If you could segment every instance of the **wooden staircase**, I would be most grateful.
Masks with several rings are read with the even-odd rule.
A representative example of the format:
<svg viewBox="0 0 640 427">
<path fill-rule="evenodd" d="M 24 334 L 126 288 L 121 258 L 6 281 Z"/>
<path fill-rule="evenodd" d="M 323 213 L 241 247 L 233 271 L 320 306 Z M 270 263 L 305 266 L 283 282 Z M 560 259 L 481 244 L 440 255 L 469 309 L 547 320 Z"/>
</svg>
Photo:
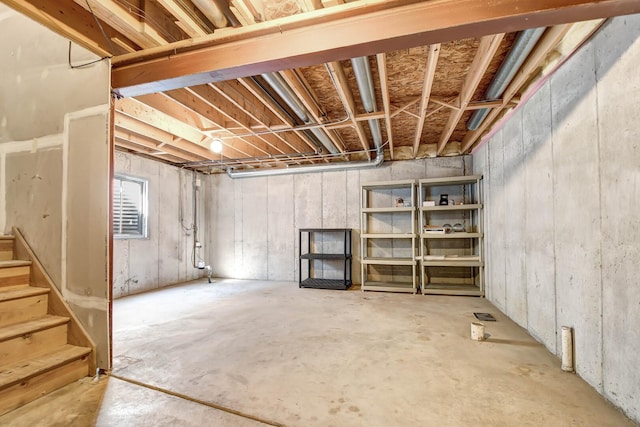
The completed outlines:
<svg viewBox="0 0 640 427">
<path fill-rule="evenodd" d="M 14 236 L 0 236 L 0 416 L 76 380 L 89 375 L 95 368 L 95 347 L 71 311 L 18 230 L 14 228 Z"/>
</svg>

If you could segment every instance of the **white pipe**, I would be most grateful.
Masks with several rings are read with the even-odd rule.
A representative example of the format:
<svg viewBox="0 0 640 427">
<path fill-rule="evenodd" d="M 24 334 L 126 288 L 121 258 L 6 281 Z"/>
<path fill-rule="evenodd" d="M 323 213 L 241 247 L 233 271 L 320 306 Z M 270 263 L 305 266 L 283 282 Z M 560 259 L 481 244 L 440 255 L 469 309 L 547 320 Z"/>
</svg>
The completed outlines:
<svg viewBox="0 0 640 427">
<path fill-rule="evenodd" d="M 271 169 L 242 170 L 234 172 L 231 168 L 227 170 L 227 175 L 232 178 L 243 178 L 271 176 L 320 172 L 348 170 L 358 168 L 371 168 L 380 166 L 384 160 L 384 150 L 379 148 L 375 159 L 371 161 L 345 162 L 305 166 Z"/>
<path fill-rule="evenodd" d="M 562 326 L 561 331 L 562 364 L 561 367 L 562 371 L 569 372 L 574 372 L 573 357 L 573 339 L 572 328 L 567 326 Z"/>
</svg>

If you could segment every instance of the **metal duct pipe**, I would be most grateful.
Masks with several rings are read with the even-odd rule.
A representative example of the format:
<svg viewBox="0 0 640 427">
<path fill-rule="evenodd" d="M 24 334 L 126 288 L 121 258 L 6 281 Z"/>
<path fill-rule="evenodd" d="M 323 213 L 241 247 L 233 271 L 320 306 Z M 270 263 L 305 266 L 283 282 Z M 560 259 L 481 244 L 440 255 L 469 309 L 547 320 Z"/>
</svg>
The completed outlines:
<svg viewBox="0 0 640 427">
<path fill-rule="evenodd" d="M 306 124 L 310 122 L 310 120 L 305 107 L 299 100 L 295 94 L 281 76 L 277 73 L 272 73 L 270 72 L 261 74 L 261 76 L 274 90 L 303 122 Z"/>
<path fill-rule="evenodd" d="M 277 73 L 265 73 L 260 75 L 273 89 L 280 97 L 305 124 L 311 123 L 308 111 L 281 76 Z M 313 128 L 309 130 L 331 154 L 337 154 L 339 151 L 328 137 L 325 132 L 317 128 Z"/>
<path fill-rule="evenodd" d="M 484 100 L 494 100 L 499 98 L 503 93 L 544 32 L 546 28 L 542 28 L 530 29 L 522 31 L 518 36 L 513 46 L 495 76 L 485 94 Z M 481 109 L 475 111 L 467 122 L 467 129 L 472 131 L 477 129 L 481 124 L 489 113 L 490 109 Z"/>
<path fill-rule="evenodd" d="M 361 169 L 378 167 L 384 162 L 384 150 L 380 147 L 374 160 L 368 161 L 349 162 L 324 164 L 273 169 L 266 169 L 248 170 L 234 171 L 231 169 L 227 169 L 227 175 L 232 178 L 245 178 L 283 175 L 322 172 L 339 171 L 359 168 Z"/>
<path fill-rule="evenodd" d="M 373 80 L 372 74 L 368 58 L 366 57 L 357 57 L 351 59 L 352 66 L 354 71 L 358 87 L 365 110 L 369 113 L 375 112 L 377 110 Z M 375 146 L 379 149 L 382 147 L 382 137 L 378 119 L 371 119 L 368 121 L 371 131 Z"/>
</svg>

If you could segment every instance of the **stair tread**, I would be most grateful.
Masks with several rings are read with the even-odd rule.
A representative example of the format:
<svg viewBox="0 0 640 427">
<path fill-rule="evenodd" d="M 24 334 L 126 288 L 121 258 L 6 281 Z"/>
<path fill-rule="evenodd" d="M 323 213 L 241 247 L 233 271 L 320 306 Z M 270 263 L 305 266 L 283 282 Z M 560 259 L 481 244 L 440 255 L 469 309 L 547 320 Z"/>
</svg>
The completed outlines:
<svg viewBox="0 0 640 427">
<path fill-rule="evenodd" d="M 3 260 L 5 261 L 0 261 L 0 268 L 18 267 L 21 266 L 30 266 L 32 263 L 32 261 L 22 260 Z"/>
<path fill-rule="evenodd" d="M 31 333 L 33 333 L 54 327 L 69 322 L 69 318 L 60 316 L 48 315 L 43 316 L 43 317 L 15 324 L 5 326 L 0 329 L 0 342 L 4 341 Z"/>
<path fill-rule="evenodd" d="M 0 390 L 64 365 L 69 362 L 76 360 L 91 353 L 91 348 L 82 347 L 66 344 L 47 354 L 43 355 L 27 360 L 14 363 L 4 366 L 0 366 Z"/>
<path fill-rule="evenodd" d="M 15 236 L 11 235 L 0 235 L 0 240 L 12 240 L 16 237 Z"/>
<path fill-rule="evenodd" d="M 5 301 L 13 300 L 28 297 L 35 296 L 49 293 L 50 290 L 47 288 L 43 288 L 30 286 L 26 286 L 23 288 L 12 288 L 7 290 L 3 290 L 0 287 L 0 302 Z"/>
</svg>

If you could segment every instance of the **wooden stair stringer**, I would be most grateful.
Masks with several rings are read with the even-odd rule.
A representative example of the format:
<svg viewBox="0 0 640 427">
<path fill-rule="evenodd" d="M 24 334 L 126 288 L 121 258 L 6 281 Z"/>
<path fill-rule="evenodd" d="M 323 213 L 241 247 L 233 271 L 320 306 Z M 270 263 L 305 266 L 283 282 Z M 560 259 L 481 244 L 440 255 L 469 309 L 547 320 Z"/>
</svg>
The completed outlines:
<svg viewBox="0 0 640 427">
<path fill-rule="evenodd" d="M 31 286 L 35 287 L 44 288 L 49 290 L 48 301 L 48 313 L 57 316 L 65 317 L 69 318 L 68 329 L 67 342 L 72 345 L 87 348 L 91 350 L 87 359 L 90 374 L 96 371 L 97 366 L 96 351 L 96 346 L 86 330 L 76 315 L 71 309 L 35 254 L 32 250 L 21 232 L 17 227 L 13 227 L 12 230 L 14 238 L 14 257 L 23 260 L 28 260 L 32 261 L 30 278 Z"/>
</svg>

